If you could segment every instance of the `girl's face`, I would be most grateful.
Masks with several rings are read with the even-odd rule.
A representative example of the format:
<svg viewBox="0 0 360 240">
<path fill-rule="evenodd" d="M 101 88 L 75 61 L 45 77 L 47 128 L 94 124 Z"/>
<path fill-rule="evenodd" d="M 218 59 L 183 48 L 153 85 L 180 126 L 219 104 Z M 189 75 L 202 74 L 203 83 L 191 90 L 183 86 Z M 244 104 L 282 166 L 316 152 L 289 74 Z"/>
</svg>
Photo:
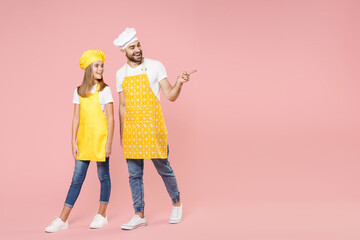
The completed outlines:
<svg viewBox="0 0 360 240">
<path fill-rule="evenodd" d="M 95 61 L 97 62 L 93 62 L 92 75 L 93 73 L 94 80 L 102 79 L 104 70 L 104 63 L 101 61 Z"/>
</svg>

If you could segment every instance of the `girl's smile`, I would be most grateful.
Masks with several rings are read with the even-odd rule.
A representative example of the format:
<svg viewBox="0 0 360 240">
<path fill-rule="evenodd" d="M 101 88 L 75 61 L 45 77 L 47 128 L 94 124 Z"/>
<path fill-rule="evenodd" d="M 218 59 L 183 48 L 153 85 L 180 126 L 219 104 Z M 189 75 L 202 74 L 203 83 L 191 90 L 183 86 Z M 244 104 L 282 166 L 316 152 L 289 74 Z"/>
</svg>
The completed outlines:
<svg viewBox="0 0 360 240">
<path fill-rule="evenodd" d="M 97 61 L 93 63 L 93 75 L 95 79 L 102 79 L 104 70 L 104 63 L 101 61 Z"/>
</svg>

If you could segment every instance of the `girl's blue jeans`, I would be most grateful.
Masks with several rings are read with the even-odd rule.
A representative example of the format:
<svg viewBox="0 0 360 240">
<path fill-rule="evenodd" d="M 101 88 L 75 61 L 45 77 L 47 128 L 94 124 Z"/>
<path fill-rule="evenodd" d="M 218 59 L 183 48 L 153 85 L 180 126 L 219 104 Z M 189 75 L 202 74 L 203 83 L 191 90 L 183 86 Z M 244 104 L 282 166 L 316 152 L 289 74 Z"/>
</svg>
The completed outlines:
<svg viewBox="0 0 360 240">
<path fill-rule="evenodd" d="M 77 160 L 75 163 L 75 167 L 71 184 L 65 201 L 65 205 L 72 208 L 74 205 L 79 195 L 80 191 L 86 176 L 87 171 L 90 163 L 90 161 Z M 111 190 L 111 185 L 109 169 L 109 158 L 106 158 L 106 162 L 97 162 L 97 169 L 98 177 L 100 181 L 101 188 L 100 189 L 100 203 L 106 204 L 109 203 L 110 194 Z"/>
</svg>

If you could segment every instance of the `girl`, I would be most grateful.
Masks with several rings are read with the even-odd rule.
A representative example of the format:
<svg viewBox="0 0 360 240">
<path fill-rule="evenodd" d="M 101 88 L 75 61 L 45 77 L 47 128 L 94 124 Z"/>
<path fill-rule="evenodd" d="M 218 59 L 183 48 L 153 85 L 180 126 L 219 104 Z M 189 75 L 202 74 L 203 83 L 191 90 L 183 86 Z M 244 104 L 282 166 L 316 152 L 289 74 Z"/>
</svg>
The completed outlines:
<svg viewBox="0 0 360 240">
<path fill-rule="evenodd" d="M 74 105 L 74 113 L 72 125 L 72 152 L 75 162 L 75 168 L 71 184 L 60 217 L 56 218 L 45 230 L 47 232 L 54 232 L 68 228 L 68 217 L 80 192 L 90 161 L 97 161 L 97 172 L 101 184 L 100 197 L 100 204 L 98 212 L 91 223 L 89 228 L 100 228 L 108 223 L 106 213 L 107 205 L 109 201 L 111 185 L 109 171 L 109 158 L 111 151 L 111 147 L 114 127 L 113 108 L 113 100 L 110 88 L 104 83 L 103 78 L 105 56 L 103 52 L 99 50 L 89 50 L 84 52 L 79 61 L 81 68 L 85 70 L 82 84 L 75 89 L 73 101 Z M 107 118 L 104 112 L 104 107 L 106 110 Z"/>
</svg>

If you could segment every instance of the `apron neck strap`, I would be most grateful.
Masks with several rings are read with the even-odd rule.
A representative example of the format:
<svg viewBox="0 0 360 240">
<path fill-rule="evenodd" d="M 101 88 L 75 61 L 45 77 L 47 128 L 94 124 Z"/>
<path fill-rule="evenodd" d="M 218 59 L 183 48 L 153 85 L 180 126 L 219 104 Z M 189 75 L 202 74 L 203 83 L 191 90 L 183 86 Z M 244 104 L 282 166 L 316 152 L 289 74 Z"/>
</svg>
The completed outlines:
<svg viewBox="0 0 360 240">
<path fill-rule="evenodd" d="M 146 70 L 145 61 L 143 61 L 142 65 L 141 63 L 142 67 L 141 65 L 142 69 L 142 73 L 145 74 L 146 74 Z"/>
<path fill-rule="evenodd" d="M 97 93 L 99 91 L 100 85 L 101 84 L 97 83 L 96 90 Z"/>
<path fill-rule="evenodd" d="M 143 74 L 146 74 L 146 70 L 145 61 L 144 59 L 143 61 L 140 65 L 141 69 Z M 127 77 L 128 67 L 129 67 L 127 63 L 126 63 L 125 67 L 124 76 Z"/>
</svg>

